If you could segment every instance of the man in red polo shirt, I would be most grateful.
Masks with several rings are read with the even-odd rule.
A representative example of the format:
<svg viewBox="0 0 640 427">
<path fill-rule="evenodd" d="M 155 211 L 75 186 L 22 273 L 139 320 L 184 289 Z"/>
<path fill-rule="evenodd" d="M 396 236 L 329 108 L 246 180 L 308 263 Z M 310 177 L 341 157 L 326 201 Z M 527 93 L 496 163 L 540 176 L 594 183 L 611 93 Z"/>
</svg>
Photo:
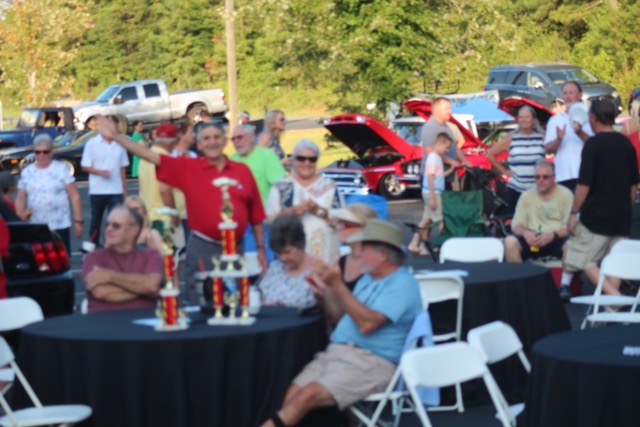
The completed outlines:
<svg viewBox="0 0 640 427">
<path fill-rule="evenodd" d="M 116 128 L 107 120 L 101 117 L 97 120 L 99 129 L 130 152 L 155 165 L 158 180 L 181 190 L 185 195 L 189 226 L 192 231 L 187 247 L 185 265 L 185 270 L 187 281 L 187 299 L 190 304 L 204 304 L 203 291 L 202 286 L 196 286 L 194 275 L 203 268 L 208 271 L 213 268 L 211 257 L 220 255 L 222 251 L 221 243 L 222 235 L 218 225 L 223 221 L 221 214 L 223 193 L 220 188 L 213 185 L 214 180 L 221 177 L 227 177 L 238 182 L 236 186 L 229 188 L 229 195 L 234 208 L 233 219 L 237 224 L 236 235 L 241 240 L 247 226 L 251 225 L 258 248 L 258 260 L 264 271 L 267 267 L 266 262 L 262 221 L 266 218 L 258 187 L 249 168 L 243 164 L 229 160 L 222 152 L 227 141 L 223 128 L 216 123 L 204 123 L 197 131 L 197 147 L 203 156 L 198 158 L 176 157 L 160 154 L 132 141 L 129 137 L 118 133 Z M 243 249 L 240 240 L 237 247 Z"/>
</svg>

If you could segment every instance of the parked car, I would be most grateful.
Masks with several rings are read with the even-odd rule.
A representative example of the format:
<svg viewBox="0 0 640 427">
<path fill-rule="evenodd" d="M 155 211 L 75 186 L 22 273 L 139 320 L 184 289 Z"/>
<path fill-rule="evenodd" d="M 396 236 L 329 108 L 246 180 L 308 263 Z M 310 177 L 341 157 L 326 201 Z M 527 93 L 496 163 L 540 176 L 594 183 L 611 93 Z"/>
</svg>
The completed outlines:
<svg viewBox="0 0 640 427">
<path fill-rule="evenodd" d="M 75 287 L 70 268 L 69 256 L 59 236 L 51 232 L 48 226 L 44 224 L 30 224 L 22 222 L 7 222 L 9 233 L 9 246 L 8 257 L 0 259 L 0 274 L 5 276 L 8 297 L 27 296 L 37 301 L 41 307 L 45 316 L 68 314 L 73 312 Z"/>
<path fill-rule="evenodd" d="M 543 106 L 548 107 L 554 100 L 562 98 L 562 85 L 569 80 L 577 81 L 583 89 L 583 101 L 591 101 L 597 99 L 610 99 L 618 109 L 618 114 L 622 112 L 622 103 L 619 92 L 611 85 L 600 80 L 590 72 L 581 67 L 564 63 L 530 63 L 528 64 L 500 65 L 492 68 L 489 73 L 485 90 L 499 89 L 501 98 L 506 98 L 512 96 L 521 96 L 532 100 Z"/>
<path fill-rule="evenodd" d="M 421 157 L 421 144 L 413 145 L 409 143 L 373 117 L 360 114 L 344 114 L 327 119 L 324 124 L 331 134 L 351 150 L 356 157 L 336 161 L 323 170 L 323 175 L 333 179 L 337 184 L 340 192 L 346 194 L 361 194 L 378 193 L 387 198 L 397 198 L 403 195 L 407 188 L 401 185 L 396 179 L 396 163 L 400 163 Z"/>
<path fill-rule="evenodd" d="M 72 108 L 24 108 L 22 112 L 16 128 L 11 130 L 0 131 L 0 149 L 14 147 L 21 147 L 30 146 L 35 136 L 41 133 L 45 133 L 49 135 L 54 139 L 58 136 L 75 129 L 74 122 L 74 114 Z"/>
<path fill-rule="evenodd" d="M 207 110 L 213 114 L 223 115 L 227 110 L 223 91 L 219 89 L 185 90 L 169 93 L 165 82 L 161 80 L 140 80 L 110 86 L 106 89 L 93 101 L 83 103 L 73 106 L 73 110 L 78 121 L 78 128 L 83 129 L 90 120 L 98 114 L 105 114 L 118 115 L 125 118 L 128 124 L 141 120 L 146 127 L 165 121 L 176 120 L 186 115 L 193 119 L 199 116 L 200 111 Z"/>
<path fill-rule="evenodd" d="M 69 169 L 69 173 L 79 179 L 86 178 L 87 174 L 82 169 L 80 165 L 84 148 L 87 142 L 98 133 L 96 131 L 74 131 L 60 137 L 54 142 L 53 155 L 53 159 L 60 161 Z M 35 162 L 35 155 L 30 151 L 20 162 L 20 171 L 29 164 Z M 129 165 L 126 169 L 127 177 L 131 176 L 132 155 L 128 153 L 129 159 Z"/>
</svg>

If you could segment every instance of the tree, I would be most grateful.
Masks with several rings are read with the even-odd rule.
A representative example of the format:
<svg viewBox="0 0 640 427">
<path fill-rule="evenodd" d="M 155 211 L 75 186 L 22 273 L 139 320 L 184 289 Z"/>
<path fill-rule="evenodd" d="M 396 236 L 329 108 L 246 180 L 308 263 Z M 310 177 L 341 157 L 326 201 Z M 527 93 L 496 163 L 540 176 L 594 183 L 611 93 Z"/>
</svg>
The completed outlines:
<svg viewBox="0 0 640 427">
<path fill-rule="evenodd" d="M 2 63 L 0 77 L 6 88 L 15 94 L 17 103 L 25 102 L 30 105 L 38 105 L 69 92 L 73 83 L 73 77 L 61 71 L 73 60 L 86 30 L 93 24 L 87 9 L 87 2 L 80 0 L 15 0 L 13 1 L 0 3 L 0 15 L 5 17 L 0 23 L 0 54 L 4 59 Z"/>
</svg>

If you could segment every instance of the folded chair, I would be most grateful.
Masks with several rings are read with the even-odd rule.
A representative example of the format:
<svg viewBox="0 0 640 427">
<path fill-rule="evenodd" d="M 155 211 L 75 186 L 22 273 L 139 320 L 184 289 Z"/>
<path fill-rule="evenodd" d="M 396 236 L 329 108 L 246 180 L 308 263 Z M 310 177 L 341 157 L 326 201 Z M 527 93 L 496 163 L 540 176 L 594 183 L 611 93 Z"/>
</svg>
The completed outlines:
<svg viewBox="0 0 640 427">
<path fill-rule="evenodd" d="M 3 394 L 0 394 L 0 405 L 6 415 L 0 417 L 0 426 L 5 427 L 20 427 L 43 426 L 54 425 L 60 427 L 68 427 L 89 417 L 92 412 L 91 408 L 85 405 L 61 405 L 43 406 L 16 363 L 14 355 L 4 338 L 0 336 L 0 365 L 9 364 L 34 405 L 33 407 L 13 411 L 9 405 Z"/>
<path fill-rule="evenodd" d="M 31 323 L 42 320 L 44 318 L 42 310 L 38 303 L 34 300 L 28 297 L 15 297 L 0 300 L 0 332 L 19 329 Z M 14 371 L 10 368 L 1 368 L 5 365 L 0 362 L 0 383 L 5 383 L 6 385 L 0 389 L 0 393 L 6 393 L 13 383 L 15 376 Z"/>
<path fill-rule="evenodd" d="M 607 307 L 632 306 L 630 311 L 635 312 L 638 302 L 638 296 L 640 296 L 640 290 L 637 296 L 625 296 L 607 295 L 602 293 L 602 289 L 605 277 L 612 277 L 621 279 L 636 280 L 640 279 L 640 267 L 639 258 L 637 253 L 629 253 L 618 249 L 613 251 L 604 258 L 601 264 L 599 279 L 594 294 L 589 296 L 580 296 L 571 298 L 571 303 L 575 303 L 588 305 L 587 312 L 580 329 L 584 329 L 588 322 L 614 322 L 619 321 L 621 313 L 599 313 L 600 308 Z M 633 321 L 633 316 L 629 316 L 628 322 Z"/>
<path fill-rule="evenodd" d="M 448 239 L 452 237 L 469 237 L 473 236 L 480 237 L 486 235 L 485 222 L 485 218 L 483 214 L 483 195 L 481 191 L 477 190 L 475 191 L 462 191 L 456 192 L 450 191 L 446 191 L 441 194 L 442 198 L 443 223 L 444 227 L 441 233 L 436 236 L 432 236 L 427 240 L 422 239 L 422 233 L 425 229 L 420 228 L 414 224 L 408 223 L 404 223 L 410 228 L 421 236 L 421 242 L 429 251 L 434 260 L 438 262 L 438 254 L 443 243 Z M 429 224 L 428 229 L 433 229 L 438 227 L 440 223 Z"/>
<path fill-rule="evenodd" d="M 419 404 L 419 399 L 416 388 L 420 386 L 427 387 L 443 387 L 478 378 L 482 378 L 487 388 L 493 403 L 499 415 L 499 419 L 504 427 L 516 426 L 515 418 L 511 414 L 504 398 L 479 351 L 464 342 L 454 342 L 426 348 L 409 350 L 401 357 L 400 369 L 414 404 L 416 412 L 423 426 L 428 427 L 432 426 L 423 406 Z"/>
<path fill-rule="evenodd" d="M 468 333 L 467 340 L 470 345 L 480 351 L 486 363 L 491 364 L 496 363 L 516 354 L 520 360 L 526 372 L 530 374 L 531 368 L 530 363 L 523 350 L 523 346 L 518 336 L 511 326 L 501 321 L 496 321 L 471 329 Z M 509 407 L 512 416 L 515 417 L 524 410 L 524 403 L 519 403 Z"/>
</svg>

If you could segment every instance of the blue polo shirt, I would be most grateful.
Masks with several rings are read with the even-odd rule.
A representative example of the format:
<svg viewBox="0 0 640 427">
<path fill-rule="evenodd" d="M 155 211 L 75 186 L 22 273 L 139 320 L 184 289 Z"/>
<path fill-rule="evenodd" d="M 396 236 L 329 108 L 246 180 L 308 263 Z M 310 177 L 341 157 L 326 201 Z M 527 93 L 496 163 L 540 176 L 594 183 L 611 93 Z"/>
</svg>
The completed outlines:
<svg viewBox="0 0 640 427">
<path fill-rule="evenodd" d="M 422 305 L 418 282 L 406 268 L 402 267 L 393 273 L 383 278 L 375 280 L 367 273 L 357 282 L 353 293 L 356 299 L 368 307 L 385 315 L 390 321 L 368 335 L 363 335 L 359 330 L 357 325 L 349 315 L 344 315 L 337 325 L 331 337 L 331 343 L 350 343 L 370 351 L 374 354 L 388 360 L 394 364 L 398 364 L 407 335 L 416 317 L 422 309 Z"/>
</svg>

